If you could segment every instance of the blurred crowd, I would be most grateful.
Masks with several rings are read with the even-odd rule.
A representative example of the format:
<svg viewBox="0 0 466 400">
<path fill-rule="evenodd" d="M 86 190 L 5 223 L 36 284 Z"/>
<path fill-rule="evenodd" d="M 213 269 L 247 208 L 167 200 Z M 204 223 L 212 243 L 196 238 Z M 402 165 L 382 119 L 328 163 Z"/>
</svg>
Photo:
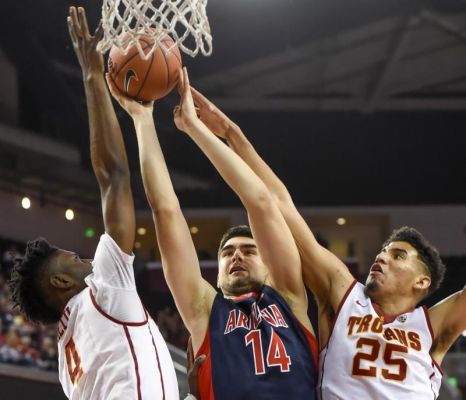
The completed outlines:
<svg viewBox="0 0 466 400">
<path fill-rule="evenodd" d="M 187 347 L 188 337 L 189 339 L 189 333 L 185 327 L 181 319 L 180 315 L 174 306 L 165 306 L 156 314 L 155 321 L 157 324 L 161 333 L 167 342 L 172 344 L 179 348 L 184 349 Z"/>
<path fill-rule="evenodd" d="M 0 286 L 0 362 L 24 366 L 33 366 L 45 370 L 58 370 L 56 338 L 56 326 L 51 326 L 45 327 L 26 321 L 12 305 L 10 299 L 10 291 L 6 282 L 10 275 L 14 262 L 14 258 L 21 246 L 15 243 L 4 242 L 0 243 L 1 255 Z"/>
</svg>

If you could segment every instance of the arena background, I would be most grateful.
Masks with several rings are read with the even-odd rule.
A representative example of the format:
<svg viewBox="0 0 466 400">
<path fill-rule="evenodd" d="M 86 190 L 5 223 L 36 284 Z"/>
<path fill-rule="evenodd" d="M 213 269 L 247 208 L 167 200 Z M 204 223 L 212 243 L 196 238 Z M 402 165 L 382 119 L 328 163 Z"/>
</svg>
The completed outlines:
<svg viewBox="0 0 466 400">
<path fill-rule="evenodd" d="M 193 83 L 239 124 L 266 160 L 285 182 L 303 214 L 328 247 L 347 262 L 354 274 L 363 279 L 382 241 L 393 228 L 409 224 L 421 230 L 438 247 L 449 268 L 444 287 L 426 302 L 431 304 L 465 285 L 466 259 L 466 2 L 461 0 L 425 1 L 371 0 L 210 0 L 207 9 L 214 38 L 214 52 L 210 58 L 184 56 Z M 11 251 L 21 252 L 27 240 L 42 234 L 59 246 L 78 251 L 82 256 L 91 257 L 102 229 L 99 192 L 90 167 L 86 108 L 80 70 L 68 37 L 66 18 L 69 5 L 85 6 L 92 28 L 98 24 L 100 1 L 31 0 L 3 0 L 0 15 L 0 257 L 2 268 L 0 279 L 0 386 L 3 399 L 64 399 L 56 377 L 55 330 L 38 327 L 25 322 L 8 303 L 8 290 L 4 283 L 12 264 Z M 247 221 L 238 201 L 198 149 L 173 126 L 172 110 L 178 98 L 173 94 L 155 105 L 157 126 L 174 184 L 192 231 L 206 278 L 215 283 L 217 242 L 227 226 Z M 173 349 L 182 393 L 186 390 L 183 352 L 187 337 L 162 277 L 153 226 L 143 191 L 132 125 L 123 111 L 119 111 L 130 161 L 140 229 L 135 247 L 139 291 L 170 343 L 183 350 Z M 441 400 L 466 398 L 466 338 L 460 337 L 442 364 L 446 373 Z M 27 210 L 21 207 L 21 198 L 28 195 L 32 206 Z M 65 220 L 65 209 L 74 209 L 74 220 Z"/>
</svg>

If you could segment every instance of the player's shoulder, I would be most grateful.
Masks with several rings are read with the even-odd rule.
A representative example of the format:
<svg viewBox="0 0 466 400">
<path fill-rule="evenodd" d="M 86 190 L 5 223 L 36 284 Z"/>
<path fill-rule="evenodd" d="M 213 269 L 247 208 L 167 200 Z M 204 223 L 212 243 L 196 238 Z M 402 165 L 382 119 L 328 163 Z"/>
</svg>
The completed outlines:
<svg viewBox="0 0 466 400">
<path fill-rule="evenodd" d="M 103 258 L 109 257 L 117 259 L 126 264 L 131 264 L 134 260 L 134 254 L 128 254 L 123 251 L 112 237 L 111 235 L 106 232 L 101 235 L 94 257 L 94 261 L 99 260 Z"/>
</svg>

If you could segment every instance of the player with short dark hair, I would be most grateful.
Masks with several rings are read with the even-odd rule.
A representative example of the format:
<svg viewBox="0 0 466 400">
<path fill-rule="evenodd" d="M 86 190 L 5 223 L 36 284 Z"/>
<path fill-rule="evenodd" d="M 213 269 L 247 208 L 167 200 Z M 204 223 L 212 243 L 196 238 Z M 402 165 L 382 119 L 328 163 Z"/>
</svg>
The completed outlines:
<svg viewBox="0 0 466 400">
<path fill-rule="evenodd" d="M 239 225 L 237 226 L 231 227 L 225 232 L 220 241 L 219 246 L 218 252 L 220 252 L 227 241 L 233 237 L 239 236 L 253 238 L 253 235 L 251 230 L 249 226 L 245 225 Z"/>
<path fill-rule="evenodd" d="M 294 240 L 283 218 L 264 185 L 243 161 L 209 131 L 197 117 L 190 93 L 187 73 L 184 69 L 180 78 L 181 104 L 175 110 L 175 122 L 178 128 L 190 135 L 211 160 L 228 183 L 240 197 L 248 212 L 251 229 L 243 226 L 233 228 L 223 237 L 218 254 L 219 267 L 218 280 L 219 293 L 202 278 L 199 264 L 189 229 L 174 191 L 156 134 L 151 109 L 121 96 L 109 80 L 109 85 L 114 96 L 133 118 L 138 139 L 141 169 L 145 190 L 154 218 L 164 274 L 183 320 L 191 335 L 194 351 L 206 356 L 198 372 L 200 399 L 238 400 L 255 398 L 280 399 L 314 399 L 317 356 L 316 342 L 307 313 L 308 302 L 301 276 L 301 262 Z"/>
<path fill-rule="evenodd" d="M 24 257 L 16 258 L 16 265 L 9 284 L 12 292 L 12 301 L 19 306 L 22 313 L 30 320 L 45 323 L 57 323 L 61 316 L 61 312 L 51 305 L 53 301 L 47 291 L 45 284 L 46 280 L 50 275 L 48 262 L 58 250 L 58 248 L 49 244 L 47 240 L 43 238 L 38 238 L 27 243 L 26 249 Z M 87 275 L 86 271 L 83 267 L 82 271 Z"/>
<path fill-rule="evenodd" d="M 382 246 L 382 248 L 386 248 L 391 242 L 404 242 L 408 243 L 416 249 L 420 260 L 424 264 L 427 269 L 426 271 L 430 277 L 430 284 L 426 293 L 425 296 L 426 297 L 436 291 L 440 286 L 443 281 L 446 270 L 446 268 L 437 251 L 415 228 L 405 226 L 393 231 L 389 238 L 385 242 Z"/>
<path fill-rule="evenodd" d="M 441 371 L 439 366 L 451 345 L 466 327 L 466 289 L 457 292 L 430 308 L 416 307 L 419 302 L 438 287 L 442 281 L 445 269 L 436 250 L 415 229 L 406 227 L 396 230 L 384 244 L 371 269 L 365 285 L 356 282 L 346 266 L 336 256 L 319 244 L 305 221 L 298 212 L 285 186 L 258 154 L 239 127 L 198 91 L 192 88 L 192 94 L 201 119 L 212 132 L 226 140 L 229 145 L 265 183 L 284 217 L 298 246 L 302 260 L 304 281 L 314 294 L 319 305 L 319 335 L 321 350 L 319 357 L 320 368 L 319 389 L 321 399 L 373 398 L 382 399 L 405 398 L 409 395 L 417 399 L 437 398 L 441 381 Z"/>
<path fill-rule="evenodd" d="M 179 397 L 175 371 L 166 345 L 157 327 L 144 308 L 136 290 L 134 275 L 132 250 L 135 236 L 135 217 L 129 169 L 122 135 L 103 76 L 104 68 L 103 57 L 95 48 L 103 33 L 99 26 L 94 36 L 89 33 L 84 9 L 71 7 L 68 22 L 71 39 L 82 70 L 89 117 L 92 165 L 100 188 L 105 232 L 101 237 L 93 260 L 81 259 L 76 253 L 52 246 L 43 238 L 28 242 L 25 257 L 17 259 L 10 282 L 14 302 L 28 318 L 41 323 L 58 323 L 59 377 L 66 395 L 73 400 L 175 399 Z"/>
</svg>

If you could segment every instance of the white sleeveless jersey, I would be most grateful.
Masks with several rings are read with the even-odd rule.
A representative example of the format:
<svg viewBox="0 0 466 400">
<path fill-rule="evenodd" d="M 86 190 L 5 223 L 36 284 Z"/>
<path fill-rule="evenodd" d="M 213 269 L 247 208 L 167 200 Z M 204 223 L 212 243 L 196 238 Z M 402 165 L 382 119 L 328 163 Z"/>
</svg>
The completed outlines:
<svg viewBox="0 0 466 400">
<path fill-rule="evenodd" d="M 319 355 L 319 377 L 318 392 L 321 400 L 347 400 L 356 399 L 387 400 L 400 399 L 433 400 L 437 398 L 441 383 L 442 372 L 429 354 L 433 341 L 433 335 L 427 310 L 424 306 L 399 315 L 392 321 L 385 319 L 374 307 L 370 298 L 365 295 L 363 285 L 355 281 L 341 302 L 329 340 Z"/>
<path fill-rule="evenodd" d="M 165 342 L 158 328 L 143 307 L 136 291 L 132 264 L 134 256 L 124 254 L 108 234 L 103 234 L 100 240 L 93 263 L 93 273 L 86 278 L 87 288 L 75 296 L 68 303 L 58 326 L 59 378 L 65 393 L 70 400 L 134 400 L 179 399 L 178 387 L 174 367 Z"/>
</svg>

